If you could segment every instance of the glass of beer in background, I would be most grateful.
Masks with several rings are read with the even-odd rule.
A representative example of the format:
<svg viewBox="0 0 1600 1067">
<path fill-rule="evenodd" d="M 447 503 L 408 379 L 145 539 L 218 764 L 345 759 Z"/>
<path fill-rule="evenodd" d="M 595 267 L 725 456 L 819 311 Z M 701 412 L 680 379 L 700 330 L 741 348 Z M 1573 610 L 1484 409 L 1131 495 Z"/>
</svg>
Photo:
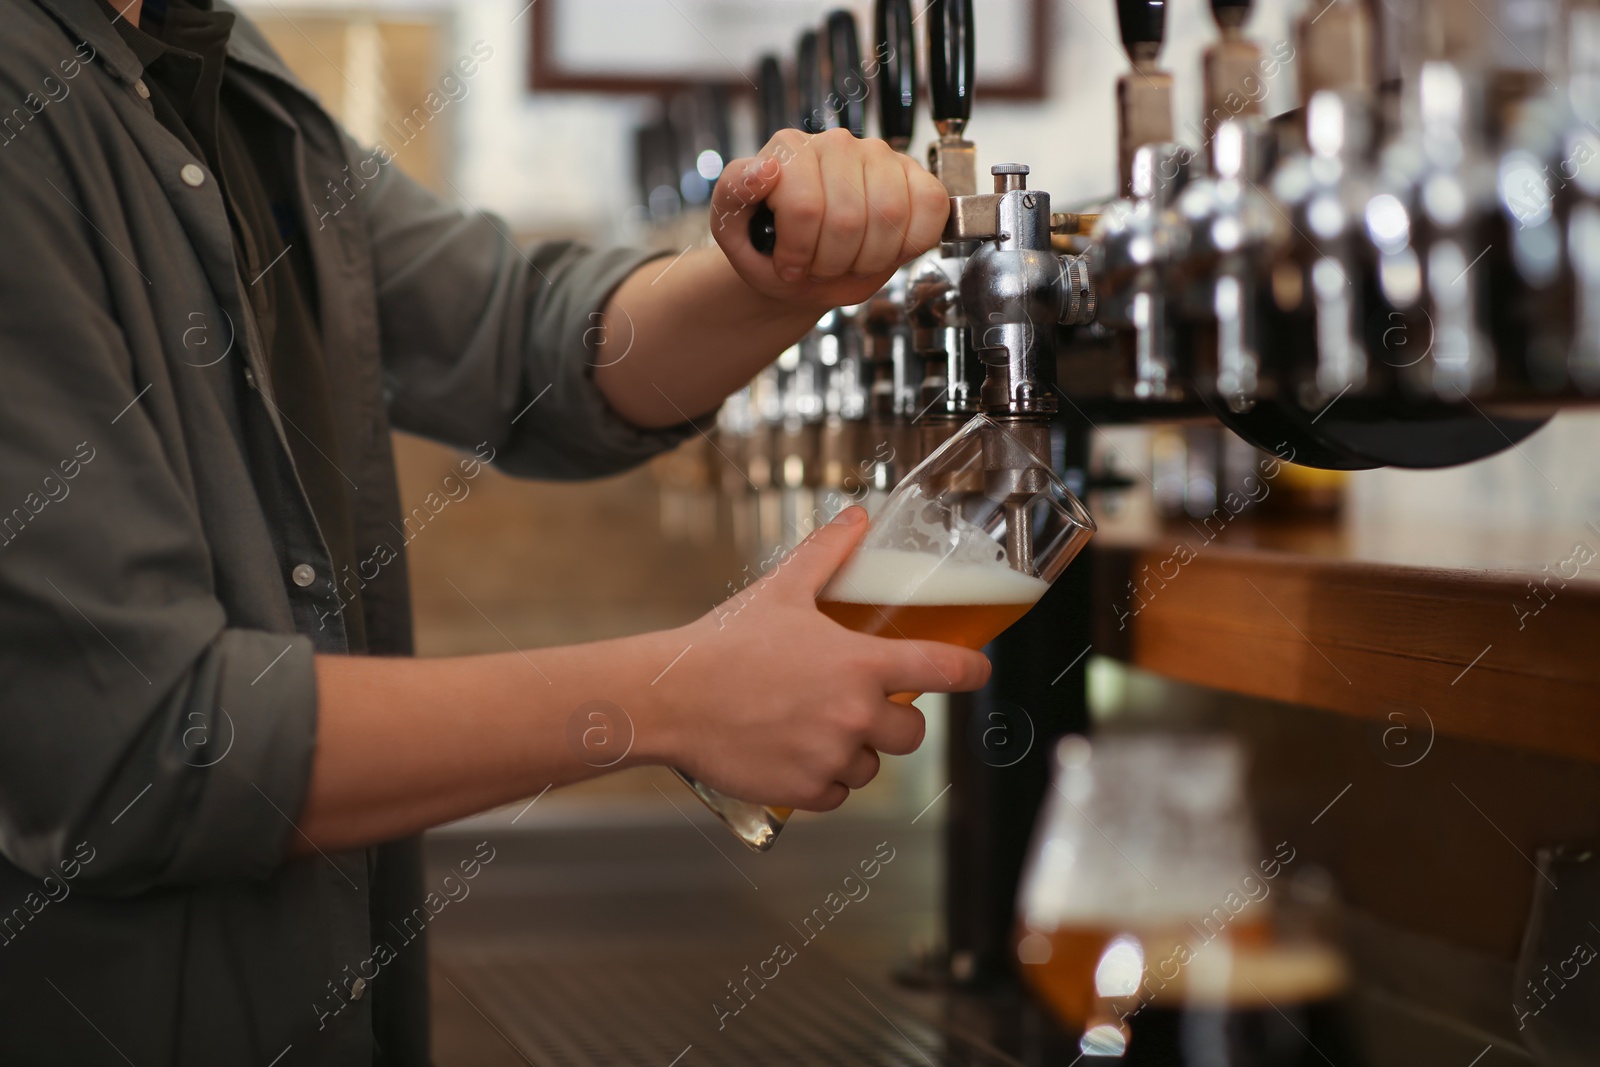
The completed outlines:
<svg viewBox="0 0 1600 1067">
<path fill-rule="evenodd" d="M 978 415 L 910 472 L 873 514 L 860 547 L 818 596 L 818 609 L 849 629 L 880 636 L 941 641 L 979 650 L 1028 612 L 1083 547 L 1096 527 L 1087 510 L 1051 469 L 1048 456 L 1038 455 L 1002 421 Z M 792 810 L 762 806 L 721 794 L 679 771 L 680 776 L 744 843 L 761 852 L 770 847 Z M 906 693 L 893 698 L 908 705 L 920 694 Z"/>
<path fill-rule="evenodd" d="M 1229 738 L 1141 734 L 1090 740 L 1074 735 L 1057 744 L 1055 788 L 1046 796 L 1019 891 L 1017 957 L 1026 981 L 1069 1030 L 1079 1035 L 1082 1067 L 1115 1059 L 1120 1065 L 1258 1067 L 1356 1066 L 1339 1001 L 1348 982 L 1344 959 L 1325 938 L 1305 928 L 1288 932 L 1283 903 L 1295 899 L 1295 851 L 1288 841 L 1267 852 L 1258 845 L 1245 798 L 1243 754 Z"/>
</svg>

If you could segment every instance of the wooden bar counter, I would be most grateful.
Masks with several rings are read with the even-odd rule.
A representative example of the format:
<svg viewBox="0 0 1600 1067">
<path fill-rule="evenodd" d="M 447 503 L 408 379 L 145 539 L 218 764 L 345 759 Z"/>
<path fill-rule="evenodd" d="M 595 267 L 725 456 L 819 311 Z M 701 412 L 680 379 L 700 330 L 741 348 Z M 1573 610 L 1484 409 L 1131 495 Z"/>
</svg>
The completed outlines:
<svg viewBox="0 0 1600 1067">
<path fill-rule="evenodd" d="M 1214 520 L 1107 529 L 1095 540 L 1095 650 L 1168 677 L 1204 686 L 1375 719 L 1422 710 L 1438 733 L 1600 763 L 1600 522 L 1563 528 L 1492 531 L 1254 520 L 1246 514 L 1223 525 Z"/>
</svg>

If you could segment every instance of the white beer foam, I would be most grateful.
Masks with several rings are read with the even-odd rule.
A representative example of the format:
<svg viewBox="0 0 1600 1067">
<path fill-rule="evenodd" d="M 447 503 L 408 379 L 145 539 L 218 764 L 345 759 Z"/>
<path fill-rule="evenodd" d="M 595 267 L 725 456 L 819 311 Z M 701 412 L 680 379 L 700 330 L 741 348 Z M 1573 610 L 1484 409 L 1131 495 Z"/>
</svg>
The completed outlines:
<svg viewBox="0 0 1600 1067">
<path fill-rule="evenodd" d="M 931 553 L 877 548 L 861 548 L 833 578 L 818 599 L 840 602 L 889 606 L 911 606 L 1029 604 L 1035 603 L 1049 586 L 1044 580 L 1015 571 L 1003 562 L 975 562 L 942 558 Z"/>
</svg>

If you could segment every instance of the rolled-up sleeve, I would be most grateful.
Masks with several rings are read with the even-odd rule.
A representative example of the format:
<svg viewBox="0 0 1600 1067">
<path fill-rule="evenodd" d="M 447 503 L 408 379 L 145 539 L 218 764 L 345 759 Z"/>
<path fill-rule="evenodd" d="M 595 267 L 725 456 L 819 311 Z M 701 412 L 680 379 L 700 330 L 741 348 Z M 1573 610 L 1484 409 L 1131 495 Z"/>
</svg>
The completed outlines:
<svg viewBox="0 0 1600 1067">
<path fill-rule="evenodd" d="M 199 880 L 266 876 L 280 864 L 308 785 L 318 711 L 311 641 L 291 634 L 232 628 L 213 587 L 213 562 L 180 457 L 166 452 L 157 418 L 172 419 L 171 383 L 137 370 L 114 307 L 138 307 L 128 294 L 143 292 L 126 233 L 97 229 L 73 202 L 83 197 L 37 128 L 0 150 L 0 227 L 6 248 L 0 266 L 0 592 L 0 855 L 36 877 L 78 860 L 75 885 L 83 891 L 122 895 Z"/>
<path fill-rule="evenodd" d="M 394 426 L 468 449 L 486 441 L 496 449 L 496 465 L 516 475 L 554 479 L 594 477 L 627 469 L 673 446 L 695 431 L 695 421 L 656 430 L 641 429 L 613 412 L 592 378 L 604 304 L 625 278 L 657 253 L 622 249 L 596 250 L 565 241 L 516 246 L 506 222 L 486 213 L 458 211 L 389 164 L 358 199 L 374 250 L 385 379 Z M 605 340 L 604 359 L 626 358 L 628 322 Z M 371 170 L 372 152 L 352 147 L 353 169 Z"/>
</svg>

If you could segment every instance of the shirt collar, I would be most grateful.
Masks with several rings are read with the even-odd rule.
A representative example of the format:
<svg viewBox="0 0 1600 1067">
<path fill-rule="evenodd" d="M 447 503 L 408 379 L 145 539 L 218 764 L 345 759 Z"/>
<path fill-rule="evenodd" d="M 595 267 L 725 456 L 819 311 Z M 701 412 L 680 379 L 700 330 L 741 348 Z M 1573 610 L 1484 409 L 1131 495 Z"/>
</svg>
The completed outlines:
<svg viewBox="0 0 1600 1067">
<path fill-rule="evenodd" d="M 123 82 L 132 83 L 140 78 L 143 68 L 142 63 L 106 16 L 97 0 L 36 0 L 39 5 L 48 11 L 76 38 L 90 45 L 97 59 L 102 61 L 107 70 Z"/>
<path fill-rule="evenodd" d="M 95 0 L 110 22 L 113 28 L 133 53 L 140 66 L 141 72 L 147 69 L 170 49 L 168 45 L 135 25 L 121 14 L 121 6 L 108 0 Z"/>
</svg>

